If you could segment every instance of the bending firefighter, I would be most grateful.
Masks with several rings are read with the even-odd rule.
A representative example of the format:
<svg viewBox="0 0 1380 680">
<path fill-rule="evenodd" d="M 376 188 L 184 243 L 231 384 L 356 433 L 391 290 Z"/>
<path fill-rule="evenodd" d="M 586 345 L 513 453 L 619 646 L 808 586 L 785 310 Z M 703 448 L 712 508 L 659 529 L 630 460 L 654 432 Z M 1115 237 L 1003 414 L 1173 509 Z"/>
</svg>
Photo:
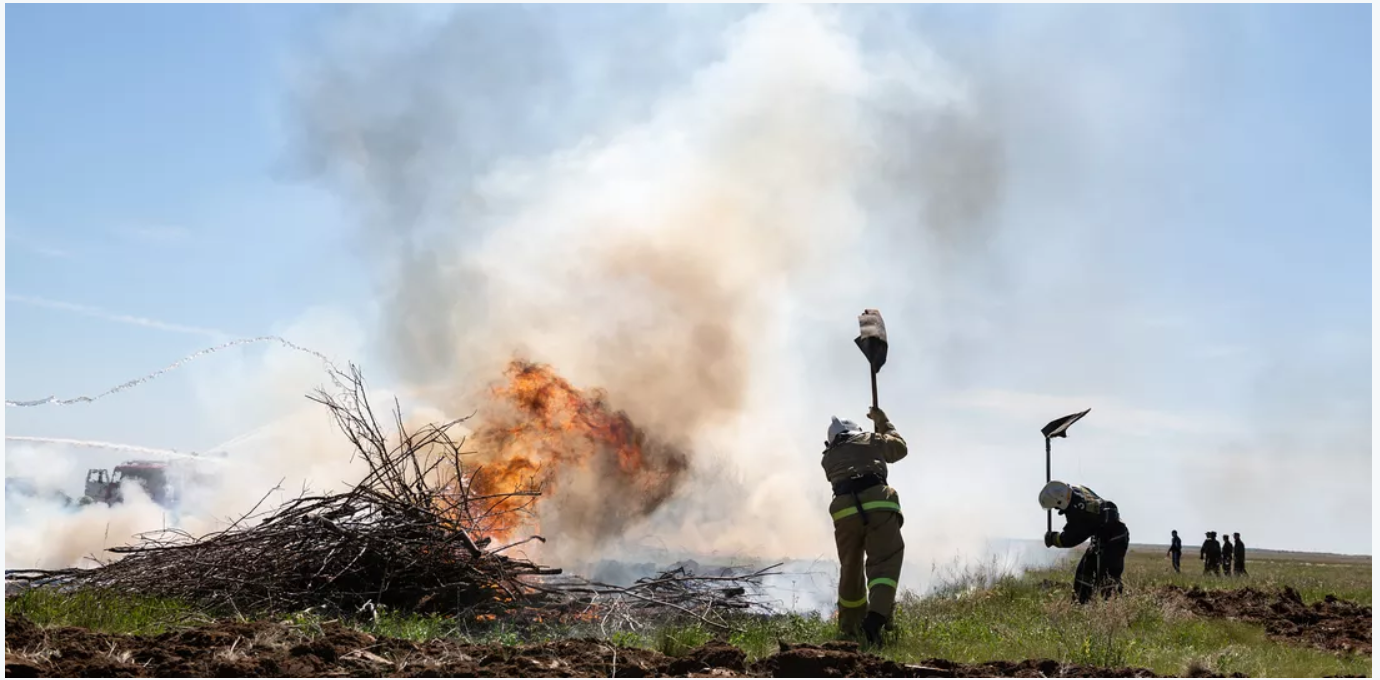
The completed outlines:
<svg viewBox="0 0 1380 680">
<path fill-rule="evenodd" d="M 871 644 L 881 644 L 881 630 L 891 621 L 904 552 L 904 542 L 900 531 L 903 521 L 897 492 L 887 485 L 887 465 L 899 461 L 908 454 L 907 445 L 881 410 L 874 407 L 867 416 L 875 423 L 875 433 L 866 433 L 855 423 L 835 417 L 829 427 L 822 465 L 834 494 L 829 510 L 832 516 L 840 565 L 839 600 L 839 628 L 845 635 L 856 636 L 860 629 Z"/>
<path fill-rule="evenodd" d="M 1100 590 L 1105 598 L 1122 591 L 1121 576 L 1124 570 L 1125 557 L 1129 547 L 1129 533 L 1127 527 L 1122 523 L 1115 503 L 1101 498 L 1088 488 L 1050 480 L 1040 492 L 1039 501 L 1042 509 L 1054 509 L 1067 518 L 1063 531 L 1048 531 L 1044 540 L 1046 547 L 1073 548 L 1091 538 L 1091 543 L 1078 564 L 1075 576 L 1075 597 L 1079 603 L 1087 603 L 1095 590 Z"/>
</svg>

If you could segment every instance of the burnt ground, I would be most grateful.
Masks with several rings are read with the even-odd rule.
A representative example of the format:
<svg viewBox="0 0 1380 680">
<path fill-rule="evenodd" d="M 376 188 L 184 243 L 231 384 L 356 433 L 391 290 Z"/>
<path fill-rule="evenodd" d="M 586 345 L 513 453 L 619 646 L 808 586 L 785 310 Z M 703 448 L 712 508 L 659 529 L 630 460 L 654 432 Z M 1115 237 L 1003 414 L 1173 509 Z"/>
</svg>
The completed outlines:
<svg viewBox="0 0 1380 680">
<path fill-rule="evenodd" d="M 43 629 L 23 618 L 6 617 L 6 677 L 342 677 L 850 677 L 1156 677 L 1147 669 L 1109 669 L 1060 664 L 1049 659 L 963 665 L 938 659 L 915 664 L 901 664 L 860 652 L 856 644 L 840 642 L 821 645 L 784 645 L 777 654 L 749 663 L 741 650 L 722 642 L 712 642 L 677 658 L 647 650 L 619 648 L 598 640 L 568 640 L 518 647 L 472 645 L 443 640 L 421 643 L 378 638 L 331 623 L 310 638 L 298 629 L 269 622 L 223 623 L 155 636 L 124 636 L 95 633 L 77 628 Z"/>
<path fill-rule="evenodd" d="M 1251 587 L 1229 590 L 1205 590 L 1199 587 L 1185 588 L 1170 585 L 1162 588 L 1162 597 L 1178 603 L 1199 616 L 1242 620 L 1264 625 L 1267 634 L 1275 639 L 1304 644 L 1330 651 L 1372 654 L 1372 607 L 1338 599 L 1328 594 L 1323 602 L 1306 605 L 1297 591 L 1289 586 L 1274 592 L 1261 591 Z"/>
</svg>

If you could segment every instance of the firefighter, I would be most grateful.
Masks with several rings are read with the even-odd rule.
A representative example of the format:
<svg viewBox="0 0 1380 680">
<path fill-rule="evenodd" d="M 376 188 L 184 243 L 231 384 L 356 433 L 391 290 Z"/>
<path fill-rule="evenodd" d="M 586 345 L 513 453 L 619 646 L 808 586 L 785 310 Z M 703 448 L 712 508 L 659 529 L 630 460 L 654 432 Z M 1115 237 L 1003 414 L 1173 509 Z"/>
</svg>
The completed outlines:
<svg viewBox="0 0 1380 680">
<path fill-rule="evenodd" d="M 1172 559 L 1172 565 L 1175 572 L 1180 574 L 1180 565 L 1182 550 L 1182 543 L 1180 538 L 1177 533 L 1177 529 L 1171 531 L 1172 536 L 1171 545 L 1167 553 Z"/>
<path fill-rule="evenodd" d="M 890 627 L 904 552 L 904 542 L 900 531 L 903 521 L 897 492 L 887 484 L 887 465 L 898 462 L 908 454 L 907 445 L 882 410 L 873 407 L 867 415 L 875 424 L 875 433 L 866 433 L 854 422 L 833 417 L 821 463 L 834 495 L 828 510 L 832 516 L 840 568 L 839 597 L 839 628 L 844 635 L 856 637 L 860 630 L 870 644 L 880 644 L 882 628 Z"/>
<path fill-rule="evenodd" d="M 1086 603 L 1097 589 L 1105 599 L 1123 590 L 1121 579 L 1129 546 L 1129 531 L 1122 521 L 1115 503 L 1102 498 L 1086 487 L 1066 484 L 1059 481 L 1049 481 L 1040 492 L 1039 501 L 1042 509 L 1055 509 L 1067 519 L 1063 531 L 1047 531 L 1044 539 L 1046 547 L 1073 548 L 1091 538 L 1090 546 L 1084 553 L 1076 569 L 1074 595 L 1080 604 Z"/>
<path fill-rule="evenodd" d="M 1217 542 L 1215 532 L 1206 532 L 1206 538 L 1200 550 L 1200 558 L 1204 563 L 1204 575 L 1219 575 L 1219 571 L 1221 554 L 1221 545 Z"/>
<path fill-rule="evenodd" d="M 1229 537 L 1224 531 L 1222 540 L 1221 557 L 1221 567 L 1222 575 L 1230 577 L 1232 574 L 1233 547 Z"/>
</svg>

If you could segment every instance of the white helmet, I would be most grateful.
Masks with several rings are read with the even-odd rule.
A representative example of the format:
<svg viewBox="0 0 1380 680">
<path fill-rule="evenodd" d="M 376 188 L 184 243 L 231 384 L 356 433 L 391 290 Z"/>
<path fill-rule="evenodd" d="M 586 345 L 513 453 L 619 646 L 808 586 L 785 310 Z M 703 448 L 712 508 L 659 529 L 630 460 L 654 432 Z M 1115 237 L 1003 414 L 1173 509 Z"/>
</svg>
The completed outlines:
<svg viewBox="0 0 1380 680">
<path fill-rule="evenodd" d="M 828 429 L 828 436 L 826 441 L 826 445 L 833 443 L 838 436 L 845 434 L 862 433 L 862 428 L 851 420 L 841 420 L 834 416 Z"/>
<path fill-rule="evenodd" d="M 1070 486 L 1060 481 L 1049 481 L 1042 489 L 1039 494 L 1039 502 L 1042 508 L 1047 510 L 1056 509 L 1063 510 L 1067 508 L 1071 502 L 1072 490 Z"/>
</svg>

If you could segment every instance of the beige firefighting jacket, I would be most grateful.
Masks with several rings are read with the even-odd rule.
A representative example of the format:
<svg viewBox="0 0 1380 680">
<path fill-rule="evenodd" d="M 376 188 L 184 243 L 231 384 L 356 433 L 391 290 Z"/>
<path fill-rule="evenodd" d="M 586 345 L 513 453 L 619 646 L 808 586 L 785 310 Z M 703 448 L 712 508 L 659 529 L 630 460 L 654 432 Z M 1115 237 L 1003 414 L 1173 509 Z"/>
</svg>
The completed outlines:
<svg viewBox="0 0 1380 680">
<path fill-rule="evenodd" d="M 888 464 L 895 463 L 906 457 L 908 450 L 906 442 L 888 421 L 879 433 L 863 433 L 841 436 L 839 441 L 824 451 L 821 463 L 830 485 L 870 473 L 886 477 Z M 859 494 L 859 500 L 865 511 L 880 510 L 900 512 L 898 495 L 889 486 L 879 485 Z M 829 511 L 836 521 L 857 512 L 856 503 L 851 495 L 835 497 Z"/>
</svg>

